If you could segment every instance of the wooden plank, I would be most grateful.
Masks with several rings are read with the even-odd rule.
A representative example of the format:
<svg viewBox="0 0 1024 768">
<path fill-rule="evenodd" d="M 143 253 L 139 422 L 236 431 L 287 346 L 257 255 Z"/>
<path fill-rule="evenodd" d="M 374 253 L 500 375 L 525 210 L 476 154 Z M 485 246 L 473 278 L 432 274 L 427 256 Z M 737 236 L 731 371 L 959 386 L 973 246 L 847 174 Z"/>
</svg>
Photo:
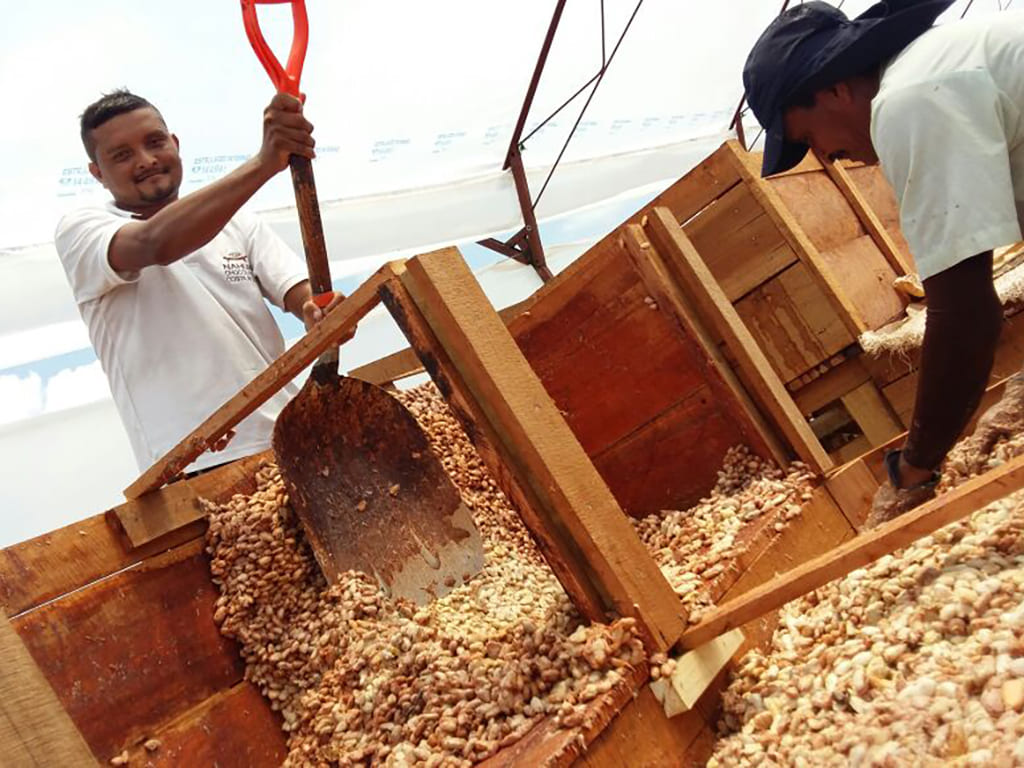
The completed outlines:
<svg viewBox="0 0 1024 768">
<path fill-rule="evenodd" d="M 649 291 L 633 268 L 623 245 L 616 243 L 613 258 L 602 259 L 602 269 L 588 273 L 587 279 L 578 281 L 569 295 L 551 295 L 548 300 L 534 305 L 527 322 L 516 322 L 511 329 L 517 344 L 588 455 L 595 455 L 657 416 L 673 404 L 704 385 L 698 348 L 680 338 L 671 313 L 651 310 Z"/>
<path fill-rule="evenodd" d="M 11 625 L 6 615 L 0 610 L 0 763 L 6 766 L 30 767 L 35 766 L 98 766 L 96 759 Z"/>
<path fill-rule="evenodd" d="M 448 249 L 416 257 L 398 275 L 465 384 L 465 389 L 492 430 L 504 466 L 491 467 L 499 480 L 511 473 L 540 503 L 547 530 L 564 529 L 588 566 L 585 576 L 595 584 L 594 592 L 602 596 L 605 607 L 625 616 L 635 616 L 648 633 L 648 644 L 654 648 L 671 646 L 685 622 L 684 612 L 674 592 L 644 548 L 628 520 L 548 396 L 541 383 L 495 313 L 456 249 Z M 592 609 L 587 600 L 580 611 Z M 478 430 L 470 425 L 470 439 Z"/>
<path fill-rule="evenodd" d="M 841 246 L 849 241 L 866 235 L 864 228 L 846 200 L 825 172 L 772 177 L 766 183 L 778 196 L 787 210 L 791 213 L 796 224 L 820 254 Z"/>
<path fill-rule="evenodd" d="M 696 350 L 696 362 L 715 399 L 716 405 L 736 421 L 749 446 L 760 456 L 773 458 L 779 466 L 786 466 L 789 456 L 732 371 L 711 334 L 697 314 L 690 309 L 681 288 L 672 281 L 667 265 L 652 243 L 648 241 L 643 227 L 632 223 L 624 228 L 623 237 L 629 258 L 644 285 L 660 310 L 673 318 L 682 343 Z"/>
<path fill-rule="evenodd" d="M 666 207 L 671 211 L 677 222 L 685 222 L 695 215 L 715 200 L 721 197 L 741 181 L 742 177 L 732 160 L 732 151 L 726 142 L 717 150 L 653 200 L 643 209 L 630 219 L 628 223 L 638 223 L 653 207 Z"/>
<path fill-rule="evenodd" d="M 116 512 L 131 510 L 138 502 L 132 501 L 98 515 L 0 550 L 0 604 L 12 615 L 25 611 L 174 547 L 202 536 L 206 520 L 199 519 L 134 549 L 124 533 Z M 222 501 L 237 493 L 251 492 L 255 488 L 253 477 L 236 469 L 249 463 L 249 458 L 201 475 L 184 483 L 175 483 L 145 498 L 144 502 L 152 506 L 160 504 L 179 510 L 191 509 L 190 505 L 196 496 L 203 496 L 214 501 Z"/>
<path fill-rule="evenodd" d="M 703 387 L 604 451 L 592 457 L 593 463 L 620 506 L 632 516 L 640 517 L 666 509 L 686 509 L 708 494 L 714 486 L 726 452 L 730 448 L 745 442 L 744 436 L 735 423 L 716 407 L 713 394 L 708 387 Z"/>
<path fill-rule="evenodd" d="M 814 280 L 811 270 L 803 263 L 797 263 L 753 291 L 735 304 L 735 308 L 783 381 L 789 381 L 822 364 L 855 342 L 833 310 L 831 303 Z"/>
<path fill-rule="evenodd" d="M 648 687 L 644 687 L 619 715 L 600 734 L 574 764 L 578 768 L 676 768 L 704 766 L 711 753 L 711 733 L 699 711 L 693 710 L 671 719 L 665 717 L 662 707 Z"/>
<path fill-rule="evenodd" d="M 422 364 L 412 348 L 405 348 L 365 365 L 350 370 L 348 376 L 381 386 L 424 371 Z"/>
<path fill-rule="evenodd" d="M 874 496 L 880 484 L 878 479 L 863 459 L 858 458 L 832 472 L 826 480 L 825 486 L 853 528 L 860 531 L 870 511 Z"/>
<path fill-rule="evenodd" d="M 370 363 L 350 370 L 347 375 L 379 386 L 383 386 L 419 373 L 424 371 L 423 365 L 412 348 L 405 348 Z M 498 311 L 499 316 L 505 321 L 506 325 L 524 311 L 527 305 L 531 303 L 529 299 L 506 307 Z"/>
<path fill-rule="evenodd" d="M 241 682 L 233 687 L 213 695 L 171 723 L 155 730 L 146 736 L 160 742 L 159 748 L 151 752 L 146 750 L 144 744 L 125 745 L 129 753 L 129 765 L 144 765 L 148 768 L 184 768 L 190 766 L 216 766 L 220 768 L 278 768 L 287 756 L 286 738 L 279 715 L 272 710 L 256 688 L 248 682 Z"/>
<path fill-rule="evenodd" d="M 271 449 L 258 454 L 231 462 L 189 479 L 184 478 L 156 492 L 152 492 L 113 508 L 112 512 L 119 520 L 132 547 L 139 547 L 204 518 L 205 514 L 199 504 L 200 497 L 209 498 L 213 495 L 228 489 L 239 489 L 253 484 L 253 477 L 258 467 L 266 461 L 272 461 L 274 457 Z"/>
<path fill-rule="evenodd" d="M 357 322 L 379 302 L 378 289 L 384 278 L 379 271 L 367 280 L 303 337 L 216 411 L 123 491 L 127 499 L 135 499 L 170 482 L 211 445 L 259 407 L 315 360 L 325 350 L 355 328 Z"/>
<path fill-rule="evenodd" d="M 712 203 L 682 227 L 704 259 L 707 266 L 730 301 L 735 301 L 798 260 L 797 256 L 782 237 L 773 221 L 746 187 L 738 184 Z"/>
<path fill-rule="evenodd" d="M 162 724 L 176 718 L 214 693 L 239 683 L 245 668 L 235 644 L 221 635 L 212 618 L 218 593 L 211 580 L 202 541 L 194 541 L 21 615 L 11 622 L 94 753 L 104 761 L 121 752 L 125 745 L 148 735 Z"/>
<path fill-rule="evenodd" d="M 804 231 L 799 223 L 773 186 L 760 176 L 759 169 L 753 167 L 747 153 L 733 140 L 726 144 L 731 150 L 732 163 L 744 182 L 766 210 L 783 236 L 803 263 L 807 265 L 813 278 L 832 306 L 850 335 L 855 338 L 867 328 L 859 312 L 843 293 L 842 287 L 830 269 L 822 260 L 818 249 Z M 784 178 L 803 178 L 799 177 L 779 177 Z"/>
<path fill-rule="evenodd" d="M 852 390 L 841 398 L 843 404 L 869 441 L 874 445 L 883 444 L 904 431 L 903 425 L 891 410 L 874 383 L 869 381 Z"/>
<path fill-rule="evenodd" d="M 867 327 L 871 330 L 876 330 L 904 316 L 906 303 L 906 298 L 892 286 L 897 276 L 869 235 L 863 235 L 830 250 L 821 252 L 822 262 L 827 264 L 842 286 L 844 294 L 859 311 Z"/>
<path fill-rule="evenodd" d="M 859 357 L 853 357 L 834 367 L 820 377 L 792 392 L 792 396 L 802 415 L 809 416 L 840 398 L 863 383 L 871 380 L 870 372 L 865 368 Z"/>
<path fill-rule="evenodd" d="M 872 208 L 866 196 L 862 193 L 847 170 L 839 162 L 833 162 L 818 157 L 825 171 L 846 199 L 856 216 L 897 276 L 917 273 L 915 267 L 904 255 L 903 251 L 890 234 L 881 219 Z"/>
<path fill-rule="evenodd" d="M 685 234 L 665 210 L 655 208 L 648 220 L 646 232 L 680 285 L 692 299 L 699 311 L 721 334 L 743 370 L 756 398 L 797 454 L 813 471 L 823 472 L 833 465 L 796 407 L 781 381 L 738 313 L 721 290 Z"/>
<path fill-rule="evenodd" d="M 577 759 L 586 753 L 592 741 L 621 720 L 632 722 L 636 720 L 634 702 L 648 676 L 648 668 L 644 663 L 637 667 L 622 669 L 623 678 L 607 693 L 589 702 L 580 725 L 568 728 L 559 728 L 552 717 L 547 717 L 529 731 L 523 738 L 479 764 L 479 768 L 561 768 L 571 765 L 578 765 Z"/>
<path fill-rule="evenodd" d="M 676 666 L 671 676 L 653 681 L 650 685 L 651 691 L 662 705 L 667 717 L 674 717 L 692 709 L 725 667 L 744 640 L 741 630 L 734 629 L 684 653 L 676 661 Z"/>
<path fill-rule="evenodd" d="M 843 464 L 853 460 L 871 450 L 874 444 L 864 435 L 859 436 L 830 453 L 834 460 L 838 464 Z"/>
<path fill-rule="evenodd" d="M 1024 487 L 1024 455 L 1013 459 L 995 469 L 983 474 L 899 517 L 853 539 L 717 608 L 696 626 L 687 630 L 679 641 L 684 648 L 696 647 L 728 630 L 746 623 L 824 585 L 969 515 L 988 504 Z"/>
</svg>

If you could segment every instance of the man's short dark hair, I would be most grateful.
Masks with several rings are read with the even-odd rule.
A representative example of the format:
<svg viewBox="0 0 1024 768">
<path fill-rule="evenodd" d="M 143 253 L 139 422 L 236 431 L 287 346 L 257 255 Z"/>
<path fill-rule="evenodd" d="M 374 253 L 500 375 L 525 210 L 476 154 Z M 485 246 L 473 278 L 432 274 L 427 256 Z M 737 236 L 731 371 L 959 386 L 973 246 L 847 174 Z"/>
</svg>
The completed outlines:
<svg viewBox="0 0 1024 768">
<path fill-rule="evenodd" d="M 80 118 L 81 139 L 90 159 L 95 162 L 95 143 L 92 137 L 92 131 L 116 116 L 143 108 L 151 108 L 159 112 L 150 102 L 126 89 L 122 88 L 103 95 L 100 99 L 87 106 Z"/>
</svg>

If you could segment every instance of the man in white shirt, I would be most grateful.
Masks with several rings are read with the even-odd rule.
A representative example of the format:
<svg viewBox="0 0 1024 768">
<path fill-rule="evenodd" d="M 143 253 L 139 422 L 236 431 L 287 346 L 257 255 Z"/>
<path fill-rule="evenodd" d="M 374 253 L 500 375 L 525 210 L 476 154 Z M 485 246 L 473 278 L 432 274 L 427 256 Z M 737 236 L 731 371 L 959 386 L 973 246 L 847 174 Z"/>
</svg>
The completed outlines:
<svg viewBox="0 0 1024 768">
<path fill-rule="evenodd" d="M 747 99 L 766 132 L 763 174 L 779 173 L 798 163 L 809 147 L 829 159 L 847 158 L 880 165 L 900 201 L 901 229 L 909 243 L 927 294 L 928 312 L 915 410 L 905 447 L 886 456 L 890 480 L 880 488 L 868 523 L 876 524 L 908 510 L 934 493 L 936 469 L 977 408 L 989 378 L 1003 315 L 992 281 L 992 249 L 1020 240 L 1024 222 L 1024 12 L 1008 11 L 932 27 L 935 20 L 953 0 L 891 0 L 873 6 L 855 20 L 823 2 L 806 2 L 778 16 L 753 47 L 743 73 Z M 1024 380 L 1014 377 L 1001 402 L 983 416 L 974 437 L 982 451 L 988 451 L 1000 436 L 1024 427 Z"/>
<path fill-rule="evenodd" d="M 222 179 L 179 199 L 182 170 L 178 139 L 168 129 L 159 111 L 145 100 L 123 89 L 104 96 L 86 109 L 81 118 L 81 134 L 93 175 L 114 198 L 105 205 L 84 208 L 64 216 L 56 231 L 55 244 L 141 469 L 149 467 L 284 351 L 284 340 L 264 300 L 298 316 L 309 327 L 324 315 L 312 299 L 305 265 L 264 222 L 238 210 L 262 185 L 287 166 L 290 154 L 314 158 L 312 130 L 297 99 L 278 93 L 263 113 L 263 141 L 258 153 Z M 233 440 L 217 454 L 206 453 L 188 468 L 195 471 L 268 449 L 276 416 L 295 390 L 291 388 L 278 394 L 237 426 Z"/>
</svg>

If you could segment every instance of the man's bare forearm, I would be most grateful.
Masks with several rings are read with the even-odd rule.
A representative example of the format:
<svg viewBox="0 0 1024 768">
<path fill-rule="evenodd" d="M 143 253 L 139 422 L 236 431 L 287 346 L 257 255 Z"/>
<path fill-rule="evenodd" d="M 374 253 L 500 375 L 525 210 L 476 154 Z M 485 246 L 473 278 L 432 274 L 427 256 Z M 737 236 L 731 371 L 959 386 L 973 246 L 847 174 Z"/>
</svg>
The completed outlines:
<svg viewBox="0 0 1024 768">
<path fill-rule="evenodd" d="M 276 172 L 260 162 L 258 155 L 250 159 L 223 178 L 166 206 L 147 220 L 130 222 L 120 229 L 112 240 L 108 256 L 111 266 L 118 271 L 137 271 L 147 266 L 171 264 L 207 244 L 218 234 L 243 205 Z"/>
<path fill-rule="evenodd" d="M 914 413 L 904 454 L 907 464 L 923 469 L 932 469 L 938 466 L 961 433 L 980 403 L 991 371 L 1002 323 L 1002 310 L 992 282 L 992 253 L 988 252 L 971 258 L 925 281 L 928 304 L 928 313 Z"/>
</svg>

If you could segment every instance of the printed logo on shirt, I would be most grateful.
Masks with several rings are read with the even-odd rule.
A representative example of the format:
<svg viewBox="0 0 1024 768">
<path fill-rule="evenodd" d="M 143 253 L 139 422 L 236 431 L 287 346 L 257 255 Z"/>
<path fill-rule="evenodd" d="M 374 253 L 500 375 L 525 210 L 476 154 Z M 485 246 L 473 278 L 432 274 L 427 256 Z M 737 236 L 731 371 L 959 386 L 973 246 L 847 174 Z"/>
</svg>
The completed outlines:
<svg viewBox="0 0 1024 768">
<path fill-rule="evenodd" d="M 222 257 L 222 263 L 226 279 L 228 283 L 235 283 L 254 280 L 252 267 L 248 259 L 247 255 L 239 252 L 230 252 Z"/>
</svg>

